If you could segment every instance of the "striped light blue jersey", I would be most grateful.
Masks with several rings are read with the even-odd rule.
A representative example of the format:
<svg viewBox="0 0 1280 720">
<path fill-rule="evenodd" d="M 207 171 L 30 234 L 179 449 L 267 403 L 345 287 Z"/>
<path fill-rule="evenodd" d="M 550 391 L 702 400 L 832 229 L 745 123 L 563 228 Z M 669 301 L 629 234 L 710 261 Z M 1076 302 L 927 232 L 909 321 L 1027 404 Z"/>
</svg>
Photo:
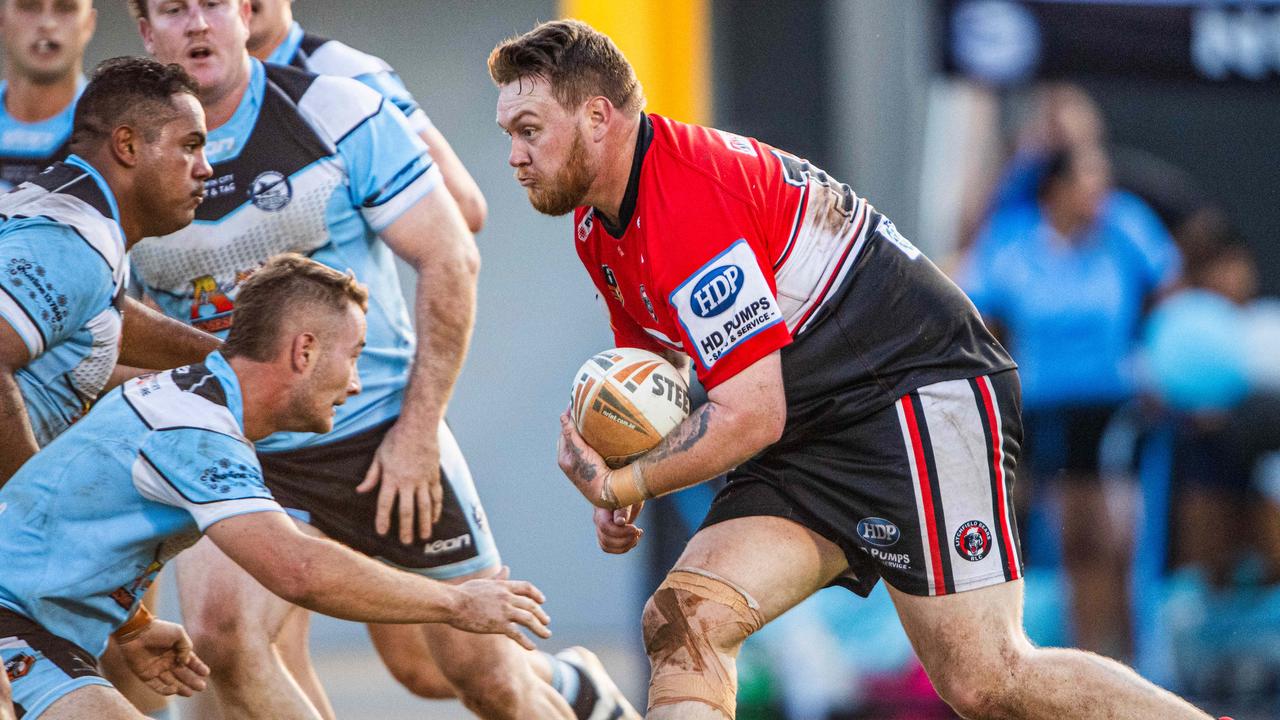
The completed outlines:
<svg viewBox="0 0 1280 720">
<path fill-rule="evenodd" d="M 430 119 L 412 96 L 394 69 L 380 58 L 358 50 L 338 41 L 306 32 L 294 21 L 285 39 L 271 54 L 266 62 L 293 66 L 312 73 L 353 78 L 371 87 L 393 103 L 403 112 L 414 132 L 420 134 L 433 126 Z"/>
<path fill-rule="evenodd" d="M 0 193 L 29 180 L 55 161 L 66 158 L 73 125 L 74 102 L 55 115 L 39 122 L 27 123 L 12 117 L 5 108 L 4 100 L 8 90 L 7 83 L 0 82 Z M 81 77 L 76 96 L 83 90 L 85 83 Z"/>
<path fill-rule="evenodd" d="M 201 364 L 137 378 L 106 395 L 87 416 L 35 456 L 0 491 L 0 557 L 4 557 L 4 571 L 0 573 L 0 605 L 31 619 L 51 632 L 98 656 L 104 651 L 109 634 L 125 621 L 165 562 L 195 542 L 210 525 L 239 514 L 281 510 L 265 486 L 252 444 L 244 437 L 241 386 L 226 360 L 216 351 Z"/>
<path fill-rule="evenodd" d="M 415 348 L 415 338 L 390 250 L 377 235 L 440 184 L 441 176 L 420 139 L 410 130 L 402 113 L 382 96 L 352 79 L 310 74 L 294 68 L 253 62 L 250 85 L 232 119 L 210 133 L 206 150 L 214 172 L 193 224 L 172 235 L 144 240 L 131 249 L 132 264 L 144 288 L 168 315 L 225 338 L 239 283 L 275 254 L 296 251 L 338 270 L 351 270 L 370 290 L 367 343 L 358 365 L 364 392 L 339 407 L 332 433 L 321 435 L 295 433 L 274 435 L 258 444 L 263 451 L 278 451 L 331 442 L 397 417 Z"/>
<path fill-rule="evenodd" d="M 117 301 L 128 280 L 124 240 L 115 199 L 102 176 L 83 160 L 73 155 L 8 193 L 0 196 L 0 316 L 26 343 L 31 360 L 15 374 L 38 443 L 43 447 L 84 413 L 105 386 L 118 357 L 122 320 Z"/>
</svg>

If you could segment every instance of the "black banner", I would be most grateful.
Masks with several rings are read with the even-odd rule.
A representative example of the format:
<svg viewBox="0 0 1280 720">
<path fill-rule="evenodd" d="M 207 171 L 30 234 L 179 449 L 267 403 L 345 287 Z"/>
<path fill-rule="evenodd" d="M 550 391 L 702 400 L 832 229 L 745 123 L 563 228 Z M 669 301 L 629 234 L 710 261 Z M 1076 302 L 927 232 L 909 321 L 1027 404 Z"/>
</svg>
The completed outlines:
<svg viewBox="0 0 1280 720">
<path fill-rule="evenodd" d="M 1079 0 L 943 0 L 943 59 L 945 71 L 993 84 L 1010 84 L 1039 78 L 1118 77 L 1227 84 L 1280 85 L 1280 1 L 1183 0 L 1103 1 Z"/>
</svg>

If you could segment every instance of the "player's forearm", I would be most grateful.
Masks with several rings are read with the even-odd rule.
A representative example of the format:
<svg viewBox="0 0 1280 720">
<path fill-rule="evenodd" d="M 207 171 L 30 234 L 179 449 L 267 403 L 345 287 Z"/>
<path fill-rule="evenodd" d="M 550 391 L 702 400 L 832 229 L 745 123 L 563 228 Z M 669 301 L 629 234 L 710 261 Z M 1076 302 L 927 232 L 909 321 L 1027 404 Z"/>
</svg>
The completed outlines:
<svg viewBox="0 0 1280 720">
<path fill-rule="evenodd" d="M 4 484 L 39 448 L 27 414 L 26 406 L 16 379 L 11 370 L 0 370 L 0 416 L 7 419 L 7 430 L 0 434 L 0 487 Z"/>
<path fill-rule="evenodd" d="M 329 540 L 306 537 L 295 560 L 294 581 L 277 593 L 294 603 L 311 610 L 346 620 L 377 623 L 417 623 L 444 622 L 456 613 L 461 594 L 452 586 L 420 576 L 392 569 Z"/>
<path fill-rule="evenodd" d="M 416 325 L 418 337 L 414 363 L 405 393 L 400 422 L 406 422 L 423 432 L 433 433 L 441 420 L 466 355 L 474 322 L 478 260 L 474 253 L 461 248 L 451 257 L 425 263 L 420 268 L 415 300 Z"/>
<path fill-rule="evenodd" d="M 662 440 L 658 446 L 635 461 L 635 471 L 640 473 L 648 493 L 655 497 L 698 484 L 727 472 L 755 455 L 776 440 L 776 434 L 753 413 L 740 411 L 711 401 L 701 406 Z"/>
<path fill-rule="evenodd" d="M 122 306 L 122 336 L 119 363 L 131 367 L 156 370 L 167 369 L 198 362 L 221 345 L 221 341 L 214 336 L 166 316 L 131 298 L 126 298 Z"/>
</svg>

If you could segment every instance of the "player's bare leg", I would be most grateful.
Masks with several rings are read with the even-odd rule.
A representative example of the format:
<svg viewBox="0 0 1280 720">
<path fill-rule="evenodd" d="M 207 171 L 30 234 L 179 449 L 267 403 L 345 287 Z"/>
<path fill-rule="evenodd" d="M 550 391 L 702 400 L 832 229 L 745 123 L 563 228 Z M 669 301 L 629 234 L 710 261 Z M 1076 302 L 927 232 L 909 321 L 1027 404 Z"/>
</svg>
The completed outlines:
<svg viewBox="0 0 1280 720">
<path fill-rule="evenodd" d="M 984 719 L 1066 720 L 1074 718 L 1109 718 L 1115 720 L 1203 720 L 1210 717 L 1174 695 L 1151 684 L 1120 663 L 1082 650 L 1035 648 L 1024 635 L 1022 621 L 1023 584 L 1021 580 L 941 597 L 916 597 L 889 588 L 903 625 L 939 694 L 963 717 Z"/>
<path fill-rule="evenodd" d="M 736 657 L 743 641 L 753 632 L 821 588 L 847 568 L 847 561 L 839 547 L 796 523 L 777 517 L 746 517 L 724 521 L 699 531 L 691 540 L 673 570 L 646 605 L 643 616 L 645 643 L 653 669 L 649 697 L 648 720 L 721 720 L 734 717 L 736 685 Z"/>
<path fill-rule="evenodd" d="M 271 593 L 223 554 L 212 542 L 204 538 L 177 558 L 177 580 L 185 625 L 199 655 L 211 668 L 210 685 L 217 694 L 223 718 L 287 720 L 325 720 L 285 666 L 273 643 L 293 612 L 306 612 Z"/>
<path fill-rule="evenodd" d="M 72 692 L 51 704 L 41 716 L 42 720 L 83 720 L 88 717 L 97 720 L 148 720 L 141 714 L 116 690 L 102 686 L 86 686 Z"/>
<path fill-rule="evenodd" d="M 371 639 L 383 663 L 398 682 L 416 696 L 428 699 L 448 699 L 456 697 L 455 691 L 440 669 L 421 626 L 368 624 L 367 628 Z"/>
<path fill-rule="evenodd" d="M 499 636 L 480 636 L 459 631 L 442 623 L 416 626 L 429 647 L 429 657 L 434 657 L 444 677 L 464 706 L 485 720 L 575 720 L 572 709 L 550 684 L 550 669 L 541 655 L 525 651 L 508 638 Z M 486 577 L 494 574 L 500 569 L 495 567 L 450 582 L 459 583 L 474 577 Z"/>
<path fill-rule="evenodd" d="M 276 637 L 274 644 L 277 652 L 285 666 L 324 720 L 336 720 L 336 715 L 319 679 L 311 659 L 309 642 L 312 613 L 299 608 L 289 615 Z M 306 532 L 318 535 L 323 535 L 309 526 L 299 523 L 298 526 Z"/>
<path fill-rule="evenodd" d="M 15 720 L 16 716 L 12 704 L 12 692 L 6 672 L 0 671 L 0 720 Z"/>
<path fill-rule="evenodd" d="M 104 654 L 99 661 L 103 676 L 142 714 L 150 715 L 165 709 L 169 702 L 167 698 L 155 692 L 144 683 L 128 668 L 119 652 L 115 640 L 111 639 Z M 154 613 L 158 614 L 158 595 L 159 577 L 155 580 L 143 596 L 143 604 Z"/>
</svg>

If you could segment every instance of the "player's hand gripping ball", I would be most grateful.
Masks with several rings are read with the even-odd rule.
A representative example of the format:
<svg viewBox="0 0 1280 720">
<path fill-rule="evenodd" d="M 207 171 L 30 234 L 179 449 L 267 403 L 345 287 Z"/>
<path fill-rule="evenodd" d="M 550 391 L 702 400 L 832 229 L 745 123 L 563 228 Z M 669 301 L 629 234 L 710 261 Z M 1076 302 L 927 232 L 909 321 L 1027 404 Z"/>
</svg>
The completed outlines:
<svg viewBox="0 0 1280 720">
<path fill-rule="evenodd" d="M 614 348 L 593 355 L 577 372 L 572 389 L 571 417 L 576 428 L 587 444 L 599 453 L 611 468 L 621 467 L 655 446 L 689 414 L 690 404 L 687 384 L 679 371 L 670 363 L 656 354 L 636 348 Z"/>
</svg>

